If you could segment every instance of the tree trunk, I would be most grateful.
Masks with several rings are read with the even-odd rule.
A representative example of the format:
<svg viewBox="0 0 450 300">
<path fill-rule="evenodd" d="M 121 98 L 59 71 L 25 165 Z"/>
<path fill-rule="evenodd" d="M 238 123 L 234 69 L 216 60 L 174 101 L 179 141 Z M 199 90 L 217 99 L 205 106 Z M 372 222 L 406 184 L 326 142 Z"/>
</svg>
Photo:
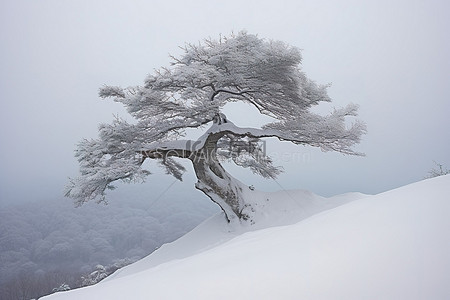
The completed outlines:
<svg viewBox="0 0 450 300">
<path fill-rule="evenodd" d="M 229 222 L 236 220 L 247 220 L 251 218 L 244 210 L 251 207 L 251 203 L 246 203 L 244 195 L 247 191 L 248 187 L 227 173 L 220 163 L 216 154 L 218 141 L 229 132 L 225 131 L 212 132 L 206 137 L 202 148 L 196 150 L 196 147 L 201 141 L 187 141 L 187 148 L 177 149 L 157 149 L 142 151 L 143 158 L 142 163 L 146 158 L 157 159 L 167 159 L 171 157 L 186 158 L 192 161 L 197 180 L 196 188 L 204 193 L 215 203 L 220 206 Z M 224 114 L 217 114 L 213 122 L 218 125 L 228 122 Z"/>
<path fill-rule="evenodd" d="M 219 205 L 224 212 L 229 223 L 237 217 L 240 220 L 246 220 L 250 217 L 242 211 L 249 206 L 245 202 L 243 196 L 243 190 L 246 186 L 228 174 L 219 162 L 216 153 L 216 147 L 217 141 L 225 134 L 220 132 L 209 135 L 203 148 L 197 151 L 193 152 L 189 158 L 192 161 L 197 178 L 196 188 L 200 190 L 204 193 L 214 202 Z"/>
</svg>

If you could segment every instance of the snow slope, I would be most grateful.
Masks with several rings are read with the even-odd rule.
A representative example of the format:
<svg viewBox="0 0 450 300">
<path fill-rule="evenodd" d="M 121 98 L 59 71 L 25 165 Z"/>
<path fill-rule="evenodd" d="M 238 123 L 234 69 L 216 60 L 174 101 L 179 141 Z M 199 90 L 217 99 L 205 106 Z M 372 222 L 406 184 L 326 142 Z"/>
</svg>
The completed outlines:
<svg viewBox="0 0 450 300">
<path fill-rule="evenodd" d="M 91 287 L 54 294 L 44 299 L 317 299 L 450 299 L 450 175 L 426 180 L 373 196 L 352 193 L 326 199 L 304 191 L 271 193 L 265 203 L 261 205 L 255 225 L 245 227 L 226 224 L 221 216 L 214 217 L 173 243 L 165 245 L 149 256 Z"/>
</svg>

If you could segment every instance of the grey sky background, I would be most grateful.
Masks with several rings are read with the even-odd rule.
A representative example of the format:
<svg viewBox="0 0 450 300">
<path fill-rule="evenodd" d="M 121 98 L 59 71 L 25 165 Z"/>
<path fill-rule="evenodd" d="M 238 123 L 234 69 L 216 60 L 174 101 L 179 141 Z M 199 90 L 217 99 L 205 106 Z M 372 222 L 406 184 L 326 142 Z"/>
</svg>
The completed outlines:
<svg viewBox="0 0 450 300">
<path fill-rule="evenodd" d="M 248 172 L 230 167 L 230 171 L 243 181 L 263 190 L 306 189 L 325 196 L 353 191 L 374 194 L 422 179 L 433 166 L 434 160 L 450 168 L 450 97 L 450 6 L 448 1 L 300 1 L 120 1 L 2 0 L 0 7 L 0 203 L 61 197 L 67 178 L 77 175 L 78 165 L 73 155 L 76 143 L 83 138 L 96 138 L 98 123 L 111 121 L 114 113 L 126 118 L 126 112 L 119 104 L 98 99 L 98 88 L 104 84 L 125 86 L 142 84 L 146 75 L 169 63 L 168 54 L 181 54 L 178 47 L 187 42 L 197 42 L 209 36 L 216 37 L 245 29 L 264 38 L 280 40 L 303 49 L 303 69 L 309 77 L 320 83 L 333 83 L 328 92 L 335 102 L 316 109 L 323 113 L 351 102 L 360 104 L 360 118 L 367 123 L 368 132 L 357 149 L 366 153 L 365 158 L 345 156 L 335 153 L 324 153 L 317 149 L 270 141 L 267 150 L 286 171 L 275 181 L 261 179 Z M 143 186 L 124 187 L 120 193 L 124 198 L 127 191 L 149 195 L 152 200 L 174 182 L 172 178 L 156 171 Z M 260 124 L 262 120 L 250 106 L 227 107 L 227 115 L 235 124 L 246 126 Z M 170 187 L 176 191 L 187 191 L 183 197 L 206 197 L 194 189 L 192 167 L 185 180 Z"/>
</svg>

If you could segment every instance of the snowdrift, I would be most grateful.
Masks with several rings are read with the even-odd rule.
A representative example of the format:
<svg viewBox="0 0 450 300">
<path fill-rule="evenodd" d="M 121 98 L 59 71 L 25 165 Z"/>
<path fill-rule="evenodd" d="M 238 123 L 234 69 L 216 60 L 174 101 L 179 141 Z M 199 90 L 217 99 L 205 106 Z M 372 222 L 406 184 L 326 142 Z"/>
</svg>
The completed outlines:
<svg viewBox="0 0 450 300">
<path fill-rule="evenodd" d="M 54 294 L 44 299 L 263 299 L 450 299 L 450 175 L 426 180 L 373 196 L 369 196 L 355 193 L 325 198 L 303 191 L 292 191 L 258 195 L 266 197 L 266 201 L 260 205 L 254 225 L 240 226 L 227 224 L 222 216 L 213 217 L 180 239 L 164 246 L 142 260 L 121 270 L 98 284 L 90 287 Z"/>
</svg>

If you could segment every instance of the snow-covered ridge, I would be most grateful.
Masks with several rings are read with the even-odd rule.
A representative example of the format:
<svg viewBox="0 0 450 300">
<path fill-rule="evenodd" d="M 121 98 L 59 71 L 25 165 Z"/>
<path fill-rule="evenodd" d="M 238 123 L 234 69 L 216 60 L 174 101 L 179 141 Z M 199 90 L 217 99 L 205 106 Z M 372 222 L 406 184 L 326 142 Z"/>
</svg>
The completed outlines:
<svg viewBox="0 0 450 300">
<path fill-rule="evenodd" d="M 450 299 L 450 288 L 447 283 L 450 276 L 450 200 L 450 175 L 423 181 L 377 195 L 369 196 L 353 193 L 326 199 L 305 191 L 294 191 L 266 194 L 269 200 L 259 206 L 258 214 L 254 214 L 255 224 L 246 226 L 228 225 L 221 216 L 213 217 L 174 243 L 165 245 L 149 256 L 138 262 L 123 269 L 95 286 L 51 295 L 48 299 L 284 299 Z"/>
<path fill-rule="evenodd" d="M 315 214 L 366 196 L 366 195 L 358 193 L 349 193 L 347 197 L 339 200 L 340 196 L 328 198 L 324 198 L 307 191 L 302 190 L 290 191 L 283 191 L 272 193 L 267 193 L 249 190 L 248 194 L 253 196 L 253 201 L 257 210 L 252 216 L 255 221 L 253 225 L 245 224 L 228 224 L 222 213 L 212 217 L 201 224 L 196 228 L 179 239 L 171 243 L 166 244 L 150 255 L 141 260 L 142 264 L 134 264 L 118 271 L 105 280 L 111 280 L 117 277 L 123 277 L 161 264 L 174 259 L 182 259 L 215 247 L 228 241 L 246 232 L 254 231 L 270 227 L 290 225 Z M 261 200 L 258 204 L 257 199 Z"/>
</svg>

